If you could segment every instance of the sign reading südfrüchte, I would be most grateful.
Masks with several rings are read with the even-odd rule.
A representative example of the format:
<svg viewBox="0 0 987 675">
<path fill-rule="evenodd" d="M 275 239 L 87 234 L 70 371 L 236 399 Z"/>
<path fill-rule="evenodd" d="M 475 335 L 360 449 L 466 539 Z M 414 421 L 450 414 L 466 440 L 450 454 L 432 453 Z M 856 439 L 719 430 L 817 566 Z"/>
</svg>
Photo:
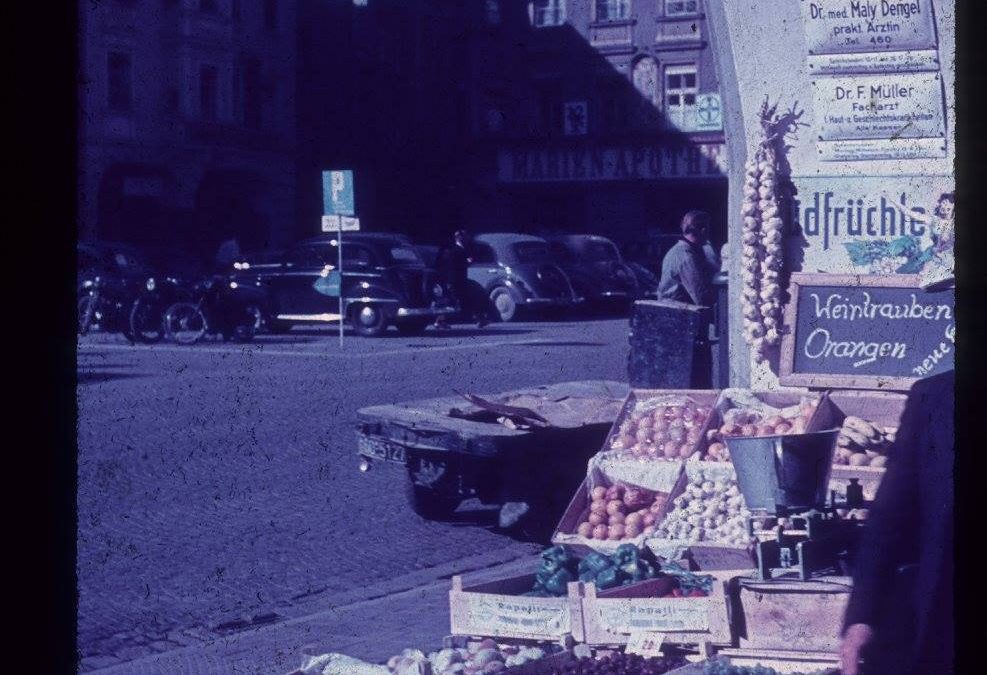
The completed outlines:
<svg viewBox="0 0 987 675">
<path fill-rule="evenodd" d="M 498 158 L 498 180 L 505 183 L 519 183 L 683 179 L 708 179 L 725 178 L 727 174 L 725 151 L 723 144 L 688 144 L 641 143 L 635 144 L 566 145 L 544 148 L 520 148 L 500 151 Z"/>
<path fill-rule="evenodd" d="M 787 333 L 783 339 L 779 381 L 785 386 L 828 386 L 846 388 L 905 390 L 916 380 L 952 370 L 954 362 L 955 323 L 953 291 L 928 292 L 918 287 L 918 277 L 914 275 L 867 276 L 813 274 L 792 274 L 791 297 L 786 313 Z"/>
</svg>

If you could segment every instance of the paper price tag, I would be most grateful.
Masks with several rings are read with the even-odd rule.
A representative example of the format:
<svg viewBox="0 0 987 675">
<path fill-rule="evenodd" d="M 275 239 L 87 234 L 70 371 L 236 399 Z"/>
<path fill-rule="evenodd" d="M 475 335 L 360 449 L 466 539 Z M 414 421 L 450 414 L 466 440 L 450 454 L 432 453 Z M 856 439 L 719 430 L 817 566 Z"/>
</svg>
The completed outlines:
<svg viewBox="0 0 987 675">
<path fill-rule="evenodd" d="M 665 633 L 654 632 L 637 631 L 630 633 L 625 649 L 625 653 L 632 654 L 638 654 L 645 658 L 652 657 L 657 657 L 662 655 L 660 650 L 665 638 Z"/>
</svg>

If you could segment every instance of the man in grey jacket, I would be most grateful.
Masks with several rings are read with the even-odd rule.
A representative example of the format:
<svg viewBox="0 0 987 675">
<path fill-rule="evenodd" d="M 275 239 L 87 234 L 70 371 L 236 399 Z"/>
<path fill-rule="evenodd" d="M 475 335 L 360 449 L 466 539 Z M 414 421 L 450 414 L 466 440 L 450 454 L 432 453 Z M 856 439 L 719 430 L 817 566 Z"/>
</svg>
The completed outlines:
<svg viewBox="0 0 987 675">
<path fill-rule="evenodd" d="M 681 224 L 682 238 L 667 252 L 662 262 L 661 275 L 658 291 L 659 298 L 710 307 L 713 302 L 712 279 L 715 272 L 707 254 L 709 216 L 706 212 L 694 210 L 685 214 Z"/>
<path fill-rule="evenodd" d="M 693 365 L 690 386 L 694 388 L 709 388 L 712 383 L 712 354 L 709 339 L 709 326 L 714 298 L 712 280 L 718 269 L 715 253 L 708 243 L 708 229 L 710 218 L 706 212 L 693 210 L 685 214 L 681 223 L 682 238 L 667 252 L 662 262 L 661 275 L 658 291 L 658 298 L 702 306 L 707 309 L 702 310 L 693 348 Z"/>
</svg>

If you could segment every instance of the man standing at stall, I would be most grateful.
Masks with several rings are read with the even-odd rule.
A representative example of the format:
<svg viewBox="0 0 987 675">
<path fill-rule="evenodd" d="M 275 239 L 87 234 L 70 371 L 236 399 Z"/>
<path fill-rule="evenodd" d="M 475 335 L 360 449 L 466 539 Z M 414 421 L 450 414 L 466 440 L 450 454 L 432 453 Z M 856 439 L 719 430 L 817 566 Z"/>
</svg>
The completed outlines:
<svg viewBox="0 0 987 675">
<path fill-rule="evenodd" d="M 954 371 L 918 381 L 911 389 L 894 445 L 890 449 L 888 467 L 872 506 L 854 566 L 853 587 L 844 620 L 841 660 L 842 675 L 949 675 L 954 672 L 953 565 Z"/>
<path fill-rule="evenodd" d="M 658 298 L 681 302 L 704 307 L 697 331 L 693 354 L 693 376 L 690 386 L 697 388 L 707 388 L 711 386 L 712 355 L 709 340 L 709 326 L 714 299 L 712 281 L 718 267 L 714 252 L 708 241 L 709 216 L 705 211 L 693 210 L 686 213 L 681 222 L 682 238 L 666 253 L 661 266 L 661 277 L 658 289 Z"/>
</svg>

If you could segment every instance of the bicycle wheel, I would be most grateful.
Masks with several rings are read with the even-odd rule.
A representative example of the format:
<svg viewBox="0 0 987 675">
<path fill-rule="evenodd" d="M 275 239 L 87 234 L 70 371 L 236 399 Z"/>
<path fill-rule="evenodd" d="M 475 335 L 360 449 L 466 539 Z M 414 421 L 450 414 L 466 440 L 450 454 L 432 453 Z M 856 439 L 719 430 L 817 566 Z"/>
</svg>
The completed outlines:
<svg viewBox="0 0 987 675">
<path fill-rule="evenodd" d="M 165 334 L 168 340 L 181 344 L 191 345 L 199 341 L 207 333 L 207 321 L 201 309 L 194 304 L 181 302 L 172 305 L 165 311 L 164 326 Z"/>
<path fill-rule="evenodd" d="M 95 297 L 92 295 L 86 295 L 78 300 L 77 309 L 78 307 L 78 335 L 86 335 L 91 329 L 95 315 Z"/>
</svg>

